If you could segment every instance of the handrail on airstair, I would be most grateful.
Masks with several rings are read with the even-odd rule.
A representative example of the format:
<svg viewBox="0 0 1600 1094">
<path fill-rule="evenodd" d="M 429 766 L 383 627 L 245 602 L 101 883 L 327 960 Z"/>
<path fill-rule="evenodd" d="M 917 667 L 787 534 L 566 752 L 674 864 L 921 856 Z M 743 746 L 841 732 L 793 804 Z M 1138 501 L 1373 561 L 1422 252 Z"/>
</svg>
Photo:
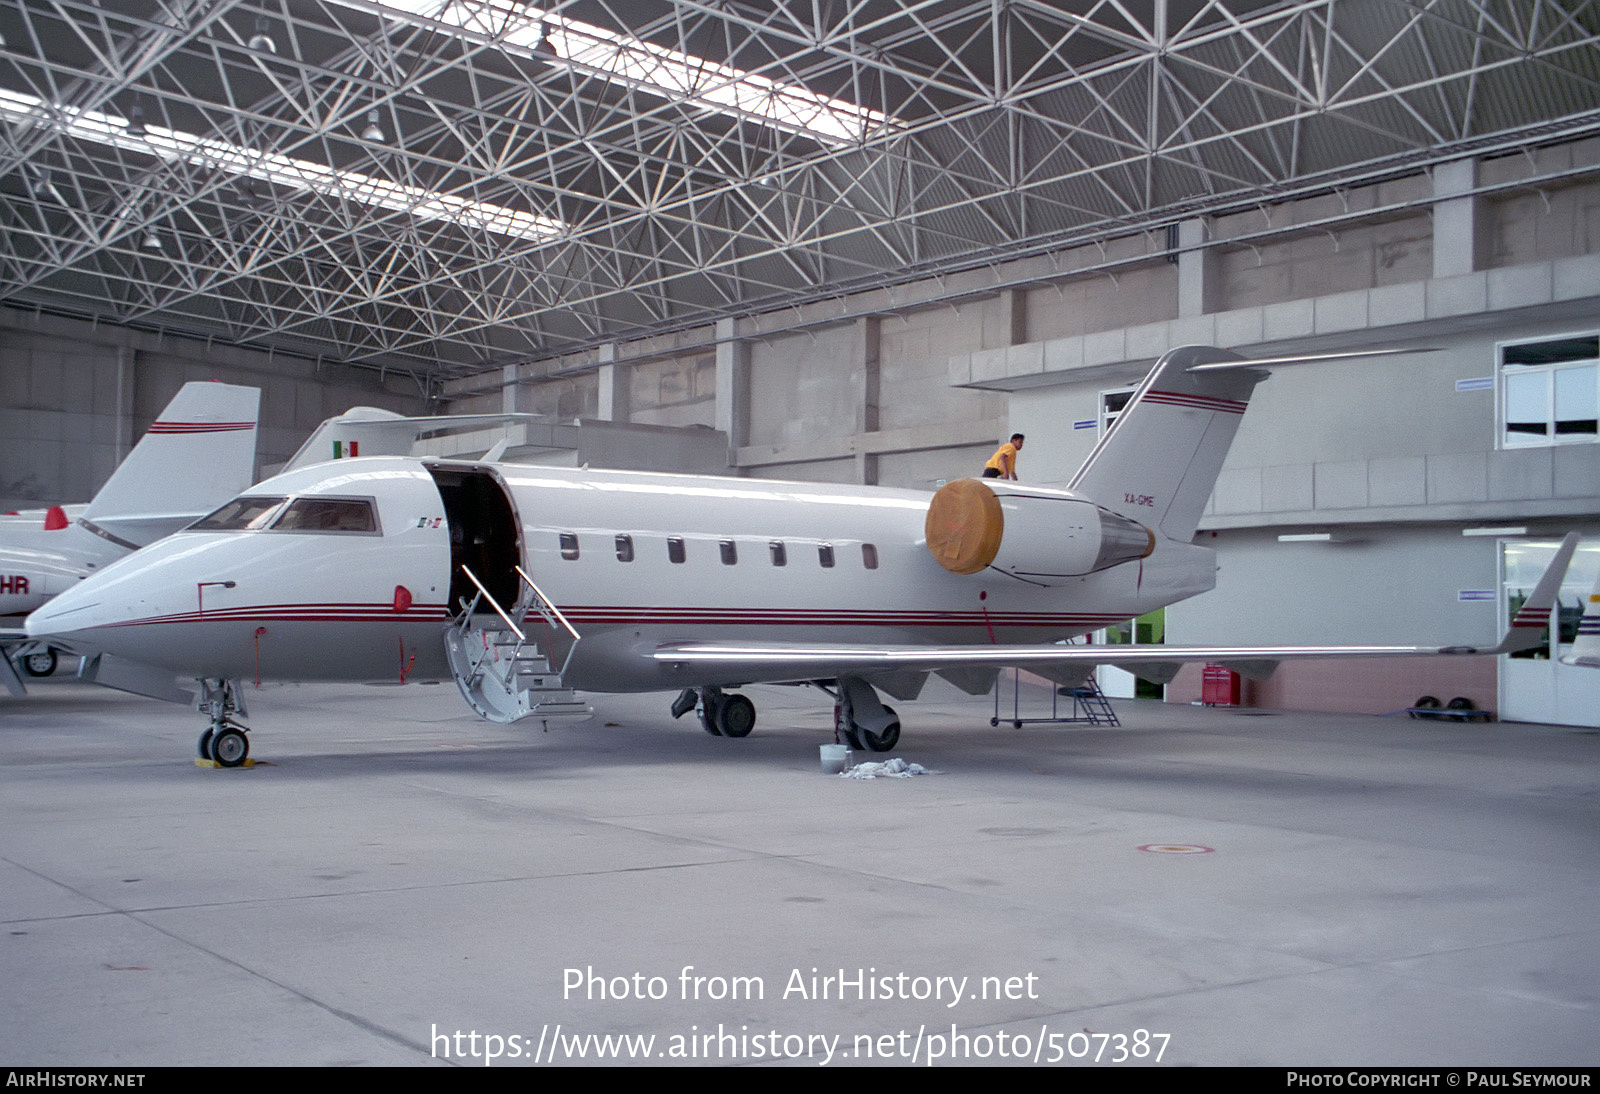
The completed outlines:
<svg viewBox="0 0 1600 1094">
<path fill-rule="evenodd" d="M 519 577 L 533 593 L 535 598 L 534 605 L 547 620 L 557 622 L 566 630 L 575 643 L 581 640 L 580 635 L 556 606 L 542 591 L 519 564 L 513 567 Z"/>
<path fill-rule="evenodd" d="M 481 598 L 486 601 L 519 639 L 519 643 L 526 641 L 526 636 L 521 629 L 503 609 L 470 569 L 464 563 L 460 568 L 478 590 Z M 469 607 L 468 615 L 472 614 Z"/>
</svg>

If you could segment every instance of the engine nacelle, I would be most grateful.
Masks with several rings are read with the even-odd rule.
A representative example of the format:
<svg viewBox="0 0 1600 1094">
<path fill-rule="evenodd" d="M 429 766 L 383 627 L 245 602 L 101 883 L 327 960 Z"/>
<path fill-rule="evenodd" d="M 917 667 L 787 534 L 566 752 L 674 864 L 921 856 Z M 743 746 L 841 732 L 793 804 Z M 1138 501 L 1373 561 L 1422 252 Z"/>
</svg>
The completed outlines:
<svg viewBox="0 0 1600 1094">
<path fill-rule="evenodd" d="M 929 552 L 945 569 L 958 574 L 971 574 L 992 567 L 1017 578 L 1043 585 L 1063 584 L 1069 579 L 1147 557 L 1155 549 L 1155 535 L 1150 529 L 1073 494 L 995 480 L 962 479 L 949 482 L 934 495 L 924 525 Z"/>
</svg>

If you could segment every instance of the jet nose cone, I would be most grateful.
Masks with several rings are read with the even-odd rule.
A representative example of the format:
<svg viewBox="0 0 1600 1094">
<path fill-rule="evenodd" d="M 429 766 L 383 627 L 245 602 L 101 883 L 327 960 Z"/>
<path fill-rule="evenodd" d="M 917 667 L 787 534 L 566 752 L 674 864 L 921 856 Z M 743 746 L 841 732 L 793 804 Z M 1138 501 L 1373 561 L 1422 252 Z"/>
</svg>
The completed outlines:
<svg viewBox="0 0 1600 1094">
<path fill-rule="evenodd" d="M 91 624 L 89 618 L 100 604 L 100 598 L 95 595 L 85 595 L 75 588 L 60 594 L 30 614 L 25 621 L 24 628 L 30 637 L 58 636 L 80 630 Z"/>
</svg>

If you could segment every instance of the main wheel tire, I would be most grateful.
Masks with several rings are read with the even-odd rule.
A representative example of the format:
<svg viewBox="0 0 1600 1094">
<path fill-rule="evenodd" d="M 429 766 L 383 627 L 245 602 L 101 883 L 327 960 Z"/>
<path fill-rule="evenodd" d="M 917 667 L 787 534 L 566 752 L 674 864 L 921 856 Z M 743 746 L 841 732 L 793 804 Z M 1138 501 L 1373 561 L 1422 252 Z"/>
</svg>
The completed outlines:
<svg viewBox="0 0 1600 1094">
<path fill-rule="evenodd" d="M 1462 711 L 1470 711 L 1476 709 L 1473 701 L 1469 698 L 1459 696 L 1450 699 L 1446 705 L 1446 709 Z"/>
<path fill-rule="evenodd" d="M 226 768 L 233 768 L 242 765 L 247 758 L 249 749 L 248 740 L 244 733 L 236 728 L 228 727 L 215 734 L 211 744 L 212 757 L 219 766 Z"/>
<path fill-rule="evenodd" d="M 1414 709 L 1421 711 L 1441 710 L 1442 704 L 1437 697 L 1430 695 L 1425 695 L 1418 698 L 1414 705 Z M 1433 714 L 1423 713 L 1416 716 L 1428 720 L 1435 720 L 1439 717 Z"/>
<path fill-rule="evenodd" d="M 880 732 L 874 732 L 863 727 L 856 727 L 861 742 L 868 750 L 881 753 L 893 749 L 899 741 L 901 729 L 900 723 L 892 707 L 885 705 L 884 710 L 894 719 Z"/>
<path fill-rule="evenodd" d="M 22 661 L 23 670 L 29 675 L 36 677 L 43 677 L 51 675 L 57 669 L 57 654 L 55 650 L 48 647 L 44 650 L 28 654 Z"/>
<path fill-rule="evenodd" d="M 756 714 L 753 702 L 741 694 L 724 696 L 717 712 L 716 723 L 722 736 L 730 738 L 742 738 L 748 736 L 755 726 Z"/>
<path fill-rule="evenodd" d="M 211 746 L 213 735 L 212 729 L 208 727 L 201 735 L 198 742 L 198 754 L 200 759 L 207 760 L 212 760 Z"/>
</svg>

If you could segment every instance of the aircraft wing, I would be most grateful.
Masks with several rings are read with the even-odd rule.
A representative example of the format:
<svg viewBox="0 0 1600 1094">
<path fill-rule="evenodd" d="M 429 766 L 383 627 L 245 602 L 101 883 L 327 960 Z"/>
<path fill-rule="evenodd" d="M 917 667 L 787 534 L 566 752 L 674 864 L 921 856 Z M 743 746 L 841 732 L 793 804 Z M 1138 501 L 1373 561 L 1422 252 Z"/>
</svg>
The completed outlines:
<svg viewBox="0 0 1600 1094">
<path fill-rule="evenodd" d="M 712 676 L 749 682 L 792 682 L 895 672 L 1019 668 L 1060 671 L 1105 664 L 1168 679 L 1183 662 L 1215 662 L 1234 668 L 1249 676 L 1265 676 L 1281 660 L 1421 656 L 1499 655 L 1540 645 L 1565 572 L 1578 542 L 1578 533 L 1570 533 L 1500 641 L 1494 645 L 1232 646 L 1118 645 L 998 645 L 945 646 L 685 641 L 658 645 L 652 655 L 657 665 L 702 677 Z"/>
</svg>

